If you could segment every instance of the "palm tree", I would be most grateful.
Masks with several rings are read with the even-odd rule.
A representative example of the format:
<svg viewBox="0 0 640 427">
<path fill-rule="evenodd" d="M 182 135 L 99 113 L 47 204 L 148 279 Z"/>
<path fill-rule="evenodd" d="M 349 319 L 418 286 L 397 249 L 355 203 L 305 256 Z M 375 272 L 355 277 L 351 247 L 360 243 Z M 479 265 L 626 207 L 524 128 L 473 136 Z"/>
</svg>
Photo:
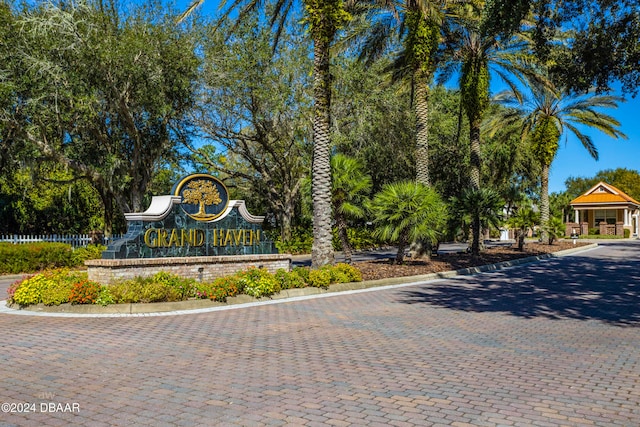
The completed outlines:
<svg viewBox="0 0 640 427">
<path fill-rule="evenodd" d="M 367 58 L 368 63 L 381 56 L 386 50 L 393 39 L 392 34 L 396 31 L 402 42 L 403 47 L 393 64 L 387 69 L 392 72 L 394 81 L 405 80 L 411 82 L 412 104 L 415 115 L 415 136 L 416 180 L 426 185 L 430 185 L 429 168 L 429 102 L 430 88 L 437 67 L 439 48 L 443 38 L 443 29 L 452 11 L 452 5 L 459 7 L 468 1 L 462 0 L 405 0 L 403 4 L 396 5 L 389 2 L 391 14 L 387 13 L 382 19 L 375 19 L 368 31 L 369 35 L 363 46 L 360 58 Z M 400 24 L 398 25 L 396 13 L 400 11 Z"/>
<path fill-rule="evenodd" d="M 446 220 L 446 205 L 435 190 L 420 183 L 411 181 L 389 184 L 385 185 L 381 191 L 375 195 L 368 207 L 374 218 L 374 223 L 377 227 L 375 233 L 381 239 L 397 243 L 398 247 L 396 258 L 396 263 L 403 263 L 404 253 L 409 243 L 416 240 L 429 240 L 435 243 L 440 234 Z"/>
<path fill-rule="evenodd" d="M 461 107 L 469 120 L 470 134 L 470 188 L 480 190 L 481 154 L 481 144 L 480 133 L 482 121 L 489 106 L 491 71 L 499 76 L 507 86 L 515 90 L 516 86 L 511 75 L 522 81 L 525 76 L 530 76 L 533 81 L 536 77 L 532 57 L 527 50 L 528 41 L 518 36 L 510 36 L 503 40 L 499 35 L 487 30 L 484 20 L 489 16 L 483 13 L 483 1 L 473 7 L 461 8 L 456 17 L 457 23 L 447 38 L 450 42 L 451 58 L 443 69 L 441 81 L 447 80 L 455 70 L 459 71 L 459 84 L 461 95 Z M 472 242 L 472 251 L 480 250 L 479 242 Z M 480 235 L 480 230 L 473 228 L 472 233 L 474 239 Z M 480 221 L 476 218 L 472 223 L 472 227 L 479 227 Z M 473 252 L 475 258 L 480 252 Z"/>
<path fill-rule="evenodd" d="M 598 161 L 598 151 L 590 136 L 583 133 L 578 126 L 596 129 L 613 138 L 627 138 L 619 129 L 620 124 L 614 117 L 600 112 L 601 108 L 617 108 L 618 103 L 625 101 L 621 97 L 606 95 L 599 95 L 592 92 L 585 94 L 571 94 L 556 90 L 536 82 L 529 82 L 530 97 L 523 97 L 521 93 L 516 93 L 512 90 L 504 91 L 496 96 L 496 101 L 510 107 L 494 117 L 486 127 L 493 129 L 514 122 L 521 123 L 521 138 L 528 141 L 534 156 L 540 162 L 541 168 L 540 219 L 544 240 L 550 215 L 548 185 L 550 167 L 559 147 L 560 138 L 567 130 L 574 134 L 593 158 Z"/>
<path fill-rule="evenodd" d="M 539 215 L 531 208 L 530 204 L 524 204 L 517 208 L 514 214 L 508 219 L 507 224 L 512 228 L 517 230 L 516 238 L 519 250 L 522 251 L 524 247 L 525 237 L 528 231 L 533 229 L 539 220 Z"/>
<path fill-rule="evenodd" d="M 487 229 L 491 226 L 499 228 L 503 218 L 503 211 L 505 204 L 501 197 L 496 191 L 489 189 L 480 189 L 466 188 L 459 197 L 452 197 L 451 204 L 455 217 L 461 220 L 463 229 L 467 229 L 470 223 L 472 232 L 471 249 L 472 256 L 476 257 L 480 250 L 480 230 Z"/>
<path fill-rule="evenodd" d="M 330 68 L 330 48 L 338 30 L 352 17 L 346 10 L 343 0 L 303 0 L 306 16 L 305 21 L 308 26 L 314 44 L 313 51 L 314 56 L 313 69 L 314 80 L 313 85 L 314 110 L 313 115 L 313 154 L 312 177 L 313 224 L 312 267 L 320 267 L 334 262 L 332 243 L 331 215 L 330 122 L 331 81 Z M 271 25 L 276 28 L 276 43 L 287 22 L 287 17 L 297 3 L 292 0 L 278 0 L 274 5 L 270 20 Z M 238 21 L 243 19 L 252 11 L 262 6 L 262 0 L 232 0 L 228 7 L 226 1 L 222 0 L 220 7 L 225 9 L 221 19 L 227 19 L 233 11 L 238 11 Z M 205 0 L 194 0 L 180 18 L 183 19 L 194 11 Z"/>
<path fill-rule="evenodd" d="M 365 215 L 365 210 L 363 206 L 364 199 L 371 189 L 372 185 L 371 177 L 364 172 L 364 165 L 358 160 L 342 154 L 336 154 L 331 158 L 332 180 L 332 205 L 335 223 L 339 234 L 345 259 L 347 263 L 351 263 L 352 259 L 352 252 L 347 233 L 347 218 L 363 218 Z"/>
</svg>

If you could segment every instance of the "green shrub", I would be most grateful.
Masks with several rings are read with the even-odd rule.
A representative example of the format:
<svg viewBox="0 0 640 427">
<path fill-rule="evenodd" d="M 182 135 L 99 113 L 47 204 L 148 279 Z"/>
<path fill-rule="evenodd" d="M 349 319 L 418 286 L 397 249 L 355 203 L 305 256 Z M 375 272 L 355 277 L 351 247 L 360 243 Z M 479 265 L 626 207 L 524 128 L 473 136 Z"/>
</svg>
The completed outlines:
<svg viewBox="0 0 640 427">
<path fill-rule="evenodd" d="M 115 303 L 135 303 L 140 302 L 140 298 L 142 291 L 142 283 L 138 280 L 130 279 L 132 280 L 126 280 L 114 283 L 109 288 L 112 298 Z"/>
<path fill-rule="evenodd" d="M 624 235 L 624 238 L 627 239 L 630 237 L 631 233 L 632 232 L 628 229 L 624 229 L 623 231 Z"/>
<path fill-rule="evenodd" d="M 73 252 L 72 256 L 73 262 L 75 266 L 82 266 L 86 260 L 99 259 L 102 257 L 102 252 L 108 248 L 103 245 L 95 245 L 91 244 L 84 247 L 76 248 Z"/>
<path fill-rule="evenodd" d="M 351 265 L 344 263 L 338 263 L 332 267 L 332 277 L 334 278 L 331 283 L 341 283 L 358 282 L 362 281 L 362 273 L 355 267 Z"/>
<path fill-rule="evenodd" d="M 378 238 L 374 236 L 374 230 L 369 228 L 347 228 L 347 237 L 352 249 L 355 250 L 361 250 L 372 249 L 381 246 L 382 242 Z M 334 250 L 341 251 L 342 247 L 337 228 L 332 229 L 332 243 Z"/>
<path fill-rule="evenodd" d="M 300 277 L 301 277 L 305 284 L 309 284 L 309 275 L 311 270 L 309 268 L 296 266 L 292 270 L 292 272 L 296 274 Z"/>
<path fill-rule="evenodd" d="M 98 304 L 102 306 L 106 306 L 115 302 L 110 290 L 110 287 L 106 286 L 101 286 L 100 289 L 98 296 L 95 301 L 95 304 Z"/>
<path fill-rule="evenodd" d="M 140 296 L 140 302 L 144 303 L 159 302 L 169 302 L 182 300 L 180 294 L 173 286 L 151 280 L 147 280 L 145 284 L 143 284 Z"/>
<path fill-rule="evenodd" d="M 296 270 L 289 272 L 283 269 L 278 269 L 275 274 L 275 279 L 279 282 L 281 290 L 285 289 L 302 288 L 306 287 L 307 285 L 304 279 L 300 276 Z"/>
<path fill-rule="evenodd" d="M 82 280 L 73 284 L 67 300 L 72 304 L 92 304 L 96 303 L 102 288 L 100 284 L 89 280 Z"/>
<path fill-rule="evenodd" d="M 598 235 L 600 234 L 600 230 L 599 227 L 595 227 L 593 228 L 589 228 L 589 235 Z"/>
<path fill-rule="evenodd" d="M 244 293 L 257 298 L 272 295 L 272 294 L 280 291 L 280 287 L 279 283 L 273 275 L 263 268 L 251 268 L 238 274 L 240 283 Z"/>
<path fill-rule="evenodd" d="M 0 244 L 0 274 L 15 274 L 27 272 L 34 272 L 41 271 L 46 269 L 68 267 L 74 266 L 73 253 L 72 248 L 69 244 L 57 243 L 41 242 L 25 244 L 14 244 L 4 242 Z"/>
<path fill-rule="evenodd" d="M 309 271 L 309 281 L 308 279 L 309 286 L 315 287 L 326 288 L 331 284 L 332 275 L 330 270 L 325 268 L 317 269 Z"/>
<path fill-rule="evenodd" d="M 313 236 L 311 230 L 307 228 L 297 228 L 292 231 L 292 238 L 284 242 L 279 236 L 275 240 L 276 247 L 280 253 L 299 254 L 303 254 L 310 253 L 313 241 Z"/>
<path fill-rule="evenodd" d="M 157 283 L 160 283 L 173 288 L 181 300 L 191 298 L 196 296 L 196 281 L 193 279 L 185 278 L 166 272 L 159 272 L 153 276 L 152 280 Z"/>
</svg>

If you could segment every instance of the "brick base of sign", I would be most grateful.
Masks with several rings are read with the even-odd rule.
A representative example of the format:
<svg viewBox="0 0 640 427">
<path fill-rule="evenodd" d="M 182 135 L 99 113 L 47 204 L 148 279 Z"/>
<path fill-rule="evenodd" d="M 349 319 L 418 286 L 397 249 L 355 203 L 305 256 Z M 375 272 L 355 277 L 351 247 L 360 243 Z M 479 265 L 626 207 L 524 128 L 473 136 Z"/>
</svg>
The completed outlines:
<svg viewBox="0 0 640 427">
<path fill-rule="evenodd" d="M 217 278 L 233 274 L 251 267 L 266 268 L 269 272 L 274 273 L 279 269 L 291 270 L 291 254 L 264 254 L 257 255 L 164 258 L 118 259 L 105 259 L 91 260 L 84 262 L 87 267 L 89 280 L 108 285 L 120 280 L 125 280 L 137 277 L 147 277 L 152 276 L 159 272 L 165 272 L 188 278 L 192 278 L 202 282 L 210 282 Z"/>
</svg>

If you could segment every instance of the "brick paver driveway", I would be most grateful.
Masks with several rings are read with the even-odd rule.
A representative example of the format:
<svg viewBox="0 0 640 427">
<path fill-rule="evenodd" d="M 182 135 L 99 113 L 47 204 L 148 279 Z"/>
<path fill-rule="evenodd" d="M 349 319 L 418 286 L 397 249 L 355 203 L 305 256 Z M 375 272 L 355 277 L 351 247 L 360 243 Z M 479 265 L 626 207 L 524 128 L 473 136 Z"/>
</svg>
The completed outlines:
<svg viewBox="0 0 640 427">
<path fill-rule="evenodd" d="M 441 425 L 640 426 L 640 242 L 625 242 L 571 256 L 480 275 L 381 290 L 192 315 L 126 318 L 72 318 L 0 315 L 2 333 L 0 364 L 1 403 L 0 425 L 118 426 L 122 425 L 177 426 L 224 425 L 356 425 L 413 426 Z"/>
</svg>

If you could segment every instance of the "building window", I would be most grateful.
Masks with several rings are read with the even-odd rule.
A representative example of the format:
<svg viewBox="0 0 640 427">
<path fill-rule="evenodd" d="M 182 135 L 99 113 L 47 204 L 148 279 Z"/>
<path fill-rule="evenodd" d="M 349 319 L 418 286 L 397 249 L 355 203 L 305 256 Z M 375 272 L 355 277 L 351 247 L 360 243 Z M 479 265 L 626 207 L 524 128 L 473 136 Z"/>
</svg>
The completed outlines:
<svg viewBox="0 0 640 427">
<path fill-rule="evenodd" d="M 595 210 L 594 215 L 594 222 L 596 226 L 603 222 L 611 225 L 615 225 L 617 221 L 617 210 Z"/>
</svg>

